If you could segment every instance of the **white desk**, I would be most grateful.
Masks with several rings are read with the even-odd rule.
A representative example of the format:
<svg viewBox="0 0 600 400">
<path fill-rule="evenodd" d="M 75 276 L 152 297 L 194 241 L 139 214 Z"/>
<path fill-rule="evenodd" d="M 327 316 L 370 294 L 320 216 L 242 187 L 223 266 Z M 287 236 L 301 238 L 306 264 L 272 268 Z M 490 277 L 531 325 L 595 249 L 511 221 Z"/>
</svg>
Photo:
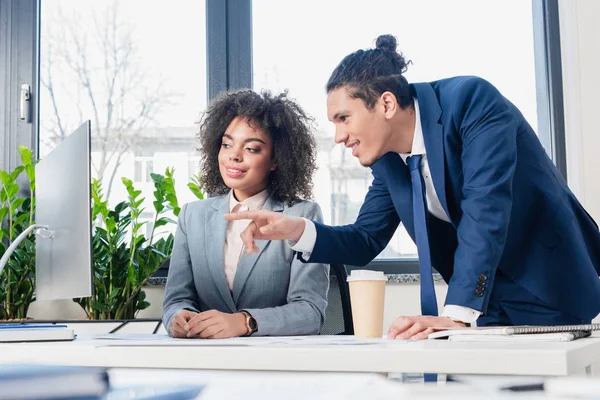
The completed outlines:
<svg viewBox="0 0 600 400">
<path fill-rule="evenodd" d="M 240 399 L 251 400 L 366 400 L 400 400 L 404 399 L 453 400 L 477 399 L 502 400 L 545 400 L 549 398 L 542 392 L 524 392 L 520 393 L 500 391 L 495 382 L 481 387 L 461 384 L 425 385 L 401 384 L 373 374 L 351 373 L 258 372 L 224 371 L 122 369 L 117 368 L 109 371 L 111 385 L 116 388 L 144 385 L 156 386 L 167 385 L 195 384 L 206 385 L 199 398 L 205 400 Z"/>
<path fill-rule="evenodd" d="M 279 347 L 275 345 L 227 347 L 217 346 L 160 346 L 160 341 L 152 346 L 134 346 L 102 347 L 108 344 L 115 345 L 116 341 L 79 339 L 72 342 L 0 344 L 0 363 L 36 363 L 127 368 L 163 368 L 217 370 L 260 371 L 360 372 L 375 372 L 388 373 L 419 372 L 449 374 L 564 376 L 592 372 L 592 365 L 600 363 L 600 336 L 564 343 L 457 343 L 442 341 L 391 342 L 374 345 L 334 345 Z"/>
</svg>

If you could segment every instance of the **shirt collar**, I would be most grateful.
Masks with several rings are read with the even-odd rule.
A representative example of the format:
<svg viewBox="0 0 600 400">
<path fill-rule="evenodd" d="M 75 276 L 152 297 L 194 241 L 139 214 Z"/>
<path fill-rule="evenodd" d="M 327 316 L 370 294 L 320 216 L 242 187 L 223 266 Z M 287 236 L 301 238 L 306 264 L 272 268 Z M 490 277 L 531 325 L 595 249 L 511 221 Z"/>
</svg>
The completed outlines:
<svg viewBox="0 0 600 400">
<path fill-rule="evenodd" d="M 414 103 L 415 115 L 415 128 L 413 138 L 412 148 L 410 153 L 399 153 L 405 163 L 408 157 L 412 155 L 426 155 L 426 150 L 424 142 L 424 138 L 421 124 L 420 111 L 418 101 L 416 98 L 413 98 Z"/>
<path fill-rule="evenodd" d="M 241 202 L 238 202 L 233 194 L 233 190 L 230 190 L 229 197 L 230 197 L 229 204 L 229 211 L 232 212 L 235 207 L 239 204 L 243 204 L 247 206 L 251 210 L 256 210 L 261 209 L 264 205 L 268 197 L 268 193 L 267 188 L 253 196 Z"/>
</svg>

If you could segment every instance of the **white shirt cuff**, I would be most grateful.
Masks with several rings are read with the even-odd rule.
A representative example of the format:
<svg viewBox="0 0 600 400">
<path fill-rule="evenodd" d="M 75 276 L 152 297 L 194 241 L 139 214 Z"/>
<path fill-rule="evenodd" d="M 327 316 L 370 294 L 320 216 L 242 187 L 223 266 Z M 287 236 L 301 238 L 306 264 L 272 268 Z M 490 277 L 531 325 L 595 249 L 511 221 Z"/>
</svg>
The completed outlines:
<svg viewBox="0 0 600 400">
<path fill-rule="evenodd" d="M 314 248 L 316 241 L 316 236 L 317 236 L 315 224 L 310 220 L 303 218 L 305 222 L 305 228 L 303 233 L 299 240 L 295 243 L 289 240 L 287 241 L 292 250 L 301 253 L 301 257 L 306 261 L 309 259 Z"/>
<path fill-rule="evenodd" d="M 444 317 L 448 317 L 453 320 L 460 321 L 466 323 L 473 324 L 478 318 L 482 314 L 481 312 L 467 307 L 456 305 L 445 305 L 442 315 Z"/>
</svg>

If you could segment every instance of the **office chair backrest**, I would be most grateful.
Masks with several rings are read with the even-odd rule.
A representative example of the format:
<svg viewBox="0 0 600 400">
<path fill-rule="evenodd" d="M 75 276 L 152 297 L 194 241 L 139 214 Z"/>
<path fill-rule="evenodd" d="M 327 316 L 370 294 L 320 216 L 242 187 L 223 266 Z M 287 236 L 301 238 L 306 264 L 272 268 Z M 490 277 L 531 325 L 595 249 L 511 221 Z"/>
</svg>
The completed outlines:
<svg viewBox="0 0 600 400">
<path fill-rule="evenodd" d="M 334 335 L 339 334 L 350 335 L 354 334 L 353 327 L 350 299 L 348 283 L 346 282 L 347 274 L 345 266 L 338 264 L 330 264 L 330 286 L 328 294 L 328 304 L 325 313 L 325 323 L 320 335 Z"/>
</svg>

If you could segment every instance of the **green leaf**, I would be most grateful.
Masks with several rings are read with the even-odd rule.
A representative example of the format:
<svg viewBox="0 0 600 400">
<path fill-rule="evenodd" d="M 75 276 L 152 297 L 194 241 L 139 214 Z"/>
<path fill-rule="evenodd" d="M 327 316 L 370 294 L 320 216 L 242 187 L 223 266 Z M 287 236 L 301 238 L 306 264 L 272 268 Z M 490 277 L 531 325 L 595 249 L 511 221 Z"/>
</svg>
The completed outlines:
<svg viewBox="0 0 600 400">
<path fill-rule="evenodd" d="M 167 225 L 168 221 L 163 220 L 162 218 L 157 220 L 154 226 L 154 229 L 156 229 L 162 226 L 163 226 Z"/>
<path fill-rule="evenodd" d="M 155 184 L 162 184 L 164 180 L 164 176 L 160 174 L 156 173 L 152 173 L 150 174 L 151 178 Z"/>
<path fill-rule="evenodd" d="M 167 257 L 167 255 L 158 249 L 153 247 L 152 246 L 151 251 L 156 254 L 157 254 L 166 259 Z"/>
<path fill-rule="evenodd" d="M 18 149 L 20 153 L 21 157 L 22 164 L 26 165 L 30 165 L 32 164 L 33 154 L 31 150 L 24 146 L 19 146 Z"/>
<path fill-rule="evenodd" d="M 172 207 L 174 207 L 174 208 L 178 206 L 178 202 L 177 197 L 173 194 L 167 194 L 166 199 L 168 200 Z"/>
<path fill-rule="evenodd" d="M 155 229 L 159 227 L 164 226 L 168 224 L 176 224 L 176 222 L 170 218 L 166 217 L 160 217 L 156 222 L 154 228 L 155 226 Z"/>
<path fill-rule="evenodd" d="M 13 184 L 11 183 L 7 185 L 6 184 L 5 188 L 8 194 L 8 196 L 10 199 L 14 198 L 17 194 L 19 190 L 19 186 L 17 184 Z"/>
<path fill-rule="evenodd" d="M 26 197 L 24 203 L 23 201 L 22 209 L 25 211 L 29 212 L 31 209 L 32 199 L 28 197 L 27 199 Z M 35 201 L 34 202 L 35 204 Z"/>
<path fill-rule="evenodd" d="M 35 179 L 35 169 L 33 165 L 29 164 L 25 166 L 25 170 L 27 175 L 30 182 L 31 183 L 33 183 Z"/>
<path fill-rule="evenodd" d="M 204 196 L 198 185 L 192 182 L 191 182 L 187 184 L 187 185 L 190 190 L 198 199 L 203 200 L 204 198 Z"/>
<path fill-rule="evenodd" d="M 28 220 L 29 219 L 29 215 L 27 214 L 22 214 L 14 220 L 14 225 L 18 225 Z"/>
<path fill-rule="evenodd" d="M 12 210 L 13 212 L 19 208 L 25 201 L 27 199 L 23 198 L 16 198 L 11 205 L 12 206 Z"/>
<path fill-rule="evenodd" d="M 137 307 L 135 307 L 139 310 L 143 310 L 149 307 L 150 305 L 150 303 L 146 301 L 142 301 L 137 303 Z"/>
<path fill-rule="evenodd" d="M 8 207 L 1 207 L 0 210 L 0 223 L 2 222 L 7 215 L 9 211 Z"/>
<path fill-rule="evenodd" d="M 125 201 L 123 201 L 116 205 L 114 211 L 115 213 L 120 214 L 126 209 L 129 207 L 129 203 Z"/>
<path fill-rule="evenodd" d="M 110 311 L 107 305 L 96 301 L 91 301 L 91 305 L 92 309 L 105 312 L 109 312 Z"/>
<path fill-rule="evenodd" d="M 23 165 L 19 165 L 12 171 L 11 176 L 12 181 L 15 182 L 20 174 L 24 171 L 25 167 Z"/>
<path fill-rule="evenodd" d="M 164 207 L 162 201 L 158 200 L 157 200 L 153 202 L 154 208 L 157 214 L 160 214 L 164 209 Z"/>
<path fill-rule="evenodd" d="M 1 181 L 3 186 L 7 186 L 10 183 L 12 183 L 11 175 L 7 172 L 3 170 L 0 170 L 0 181 Z"/>
<path fill-rule="evenodd" d="M 110 300 L 113 300 L 120 295 L 121 291 L 121 289 L 119 288 L 113 288 L 113 289 L 110 294 L 109 297 Z"/>
</svg>

